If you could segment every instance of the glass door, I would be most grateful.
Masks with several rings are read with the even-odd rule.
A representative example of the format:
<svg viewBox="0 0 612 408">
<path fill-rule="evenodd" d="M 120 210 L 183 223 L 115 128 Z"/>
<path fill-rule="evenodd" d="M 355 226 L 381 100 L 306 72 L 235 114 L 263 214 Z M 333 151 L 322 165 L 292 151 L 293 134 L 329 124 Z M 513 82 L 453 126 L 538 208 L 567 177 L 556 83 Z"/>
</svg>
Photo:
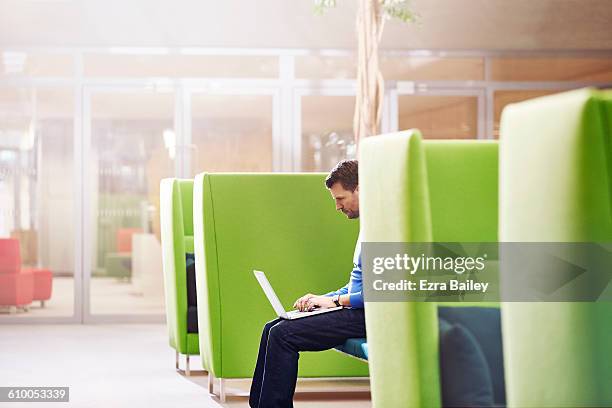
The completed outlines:
<svg viewBox="0 0 612 408">
<path fill-rule="evenodd" d="M 84 301 L 85 319 L 104 320 L 104 315 L 116 322 L 118 316 L 127 315 L 141 321 L 148 316 L 153 320 L 160 319 L 164 311 L 163 278 L 161 255 L 159 215 L 159 182 L 163 178 L 177 175 L 177 148 L 180 144 L 175 129 L 175 93 L 173 89 L 153 89 L 141 87 L 101 87 L 85 87 L 85 138 L 84 149 L 85 257 L 85 297 Z"/>
</svg>

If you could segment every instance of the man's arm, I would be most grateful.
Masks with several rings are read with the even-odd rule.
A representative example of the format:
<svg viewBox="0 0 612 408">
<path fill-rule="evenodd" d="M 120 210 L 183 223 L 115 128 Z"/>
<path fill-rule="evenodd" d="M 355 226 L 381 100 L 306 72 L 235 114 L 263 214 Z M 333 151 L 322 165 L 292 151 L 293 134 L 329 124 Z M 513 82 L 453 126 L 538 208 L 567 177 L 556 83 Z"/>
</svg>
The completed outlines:
<svg viewBox="0 0 612 408">
<path fill-rule="evenodd" d="M 348 294 L 349 283 L 346 284 L 346 285 L 339 289 L 335 291 L 329 292 L 323 295 L 324 296 L 333 297 L 331 296 L 339 295 L 343 295 Z"/>
<path fill-rule="evenodd" d="M 311 310 L 318 307 L 323 308 L 330 308 L 337 307 L 330 296 L 325 295 L 323 296 L 314 296 L 308 299 L 303 310 Z M 344 294 L 339 296 L 339 301 L 340 305 L 348 307 L 357 308 L 364 308 L 362 292 L 361 291 L 350 294 Z"/>
<path fill-rule="evenodd" d="M 348 294 L 344 294 L 340 296 L 338 300 L 342 307 L 343 306 L 351 306 L 350 300 L 350 296 L 352 296 Z M 335 304 L 334 305 L 335 307 Z"/>
<path fill-rule="evenodd" d="M 300 311 L 308 311 L 312 310 L 316 308 L 332 308 L 337 306 L 333 301 L 334 294 L 331 295 L 326 294 L 324 295 L 320 295 L 308 294 L 301 297 L 294 303 L 293 307 Z M 339 303 L 343 306 L 350 306 L 350 295 L 344 294 L 339 296 Z"/>
<path fill-rule="evenodd" d="M 300 311 L 304 311 L 306 307 L 307 302 L 312 298 L 318 296 L 313 294 L 309 293 L 297 299 L 294 303 L 293 308 L 298 310 Z"/>
<path fill-rule="evenodd" d="M 346 285 L 336 291 L 330 292 L 320 296 L 309 294 L 302 297 L 294 303 L 294 307 L 301 311 L 307 311 L 318 307 L 325 308 L 331 308 L 336 306 L 332 299 L 332 296 L 339 295 L 339 301 L 340 305 L 355 308 L 363 308 L 364 306 L 363 297 L 361 289 L 361 278 L 362 274 L 361 267 L 361 254 L 359 253 L 356 257 L 353 270 L 351 273 L 351 277 Z M 351 281 L 354 281 L 354 288 L 357 286 L 358 291 L 349 294 L 349 288 L 351 284 Z"/>
</svg>

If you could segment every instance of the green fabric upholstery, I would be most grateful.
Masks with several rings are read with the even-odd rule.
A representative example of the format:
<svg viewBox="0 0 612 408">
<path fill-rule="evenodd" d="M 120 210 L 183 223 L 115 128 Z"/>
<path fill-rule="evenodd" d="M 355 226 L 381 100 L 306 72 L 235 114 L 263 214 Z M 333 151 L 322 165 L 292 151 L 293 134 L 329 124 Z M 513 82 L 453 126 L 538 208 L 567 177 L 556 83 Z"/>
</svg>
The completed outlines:
<svg viewBox="0 0 612 408">
<path fill-rule="evenodd" d="M 185 236 L 184 239 L 184 245 L 185 253 L 194 253 L 194 240 L 193 236 Z"/>
<path fill-rule="evenodd" d="M 360 148 L 360 198 L 362 233 L 365 242 L 402 242 L 497 241 L 497 144 L 493 142 L 465 141 L 437 141 L 423 142 L 417 129 L 365 139 Z M 366 302 L 366 318 L 373 407 L 439 407 L 441 403 L 439 369 L 437 305 L 433 303 L 411 302 Z M 363 276 L 366 284 L 371 277 Z"/>
<path fill-rule="evenodd" d="M 426 157 L 433 240 L 439 242 L 496 242 L 498 230 L 498 144 L 494 142 L 436 141 L 426 141 L 424 145 Z"/>
<path fill-rule="evenodd" d="M 201 174 L 196 177 L 194 188 L 194 210 L 198 311 L 202 359 L 217 378 L 248 378 L 252 376 L 258 350 L 262 328 L 266 322 L 277 317 L 253 275 L 253 268 L 264 271 L 284 306 L 290 308 L 294 300 L 305 293 L 325 293 L 345 285 L 352 268 L 352 256 L 359 229 L 358 222 L 348 220 L 335 210 L 333 200 L 324 186 L 324 174 Z M 303 377 L 319 377 L 368 376 L 368 364 L 331 350 L 325 352 L 301 353 L 299 375 Z"/>
<path fill-rule="evenodd" d="M 500 241 L 535 242 L 565 242 L 612 241 L 611 193 L 612 159 L 611 141 L 612 129 L 611 93 L 585 89 L 540 98 L 508 106 L 502 114 L 500 152 Z M 571 406 L 612 406 L 612 358 L 610 352 L 612 341 L 612 303 L 508 303 L 502 308 L 508 403 L 513 407 L 531 406 L 548 407 Z"/>
<path fill-rule="evenodd" d="M 182 354 L 191 355 L 200 354 L 198 334 L 187 332 L 187 312 L 188 308 L 185 253 L 193 253 L 193 210 L 193 180 L 163 179 L 161 183 L 160 196 L 160 207 L 161 229 L 166 314 L 170 345 Z"/>
</svg>

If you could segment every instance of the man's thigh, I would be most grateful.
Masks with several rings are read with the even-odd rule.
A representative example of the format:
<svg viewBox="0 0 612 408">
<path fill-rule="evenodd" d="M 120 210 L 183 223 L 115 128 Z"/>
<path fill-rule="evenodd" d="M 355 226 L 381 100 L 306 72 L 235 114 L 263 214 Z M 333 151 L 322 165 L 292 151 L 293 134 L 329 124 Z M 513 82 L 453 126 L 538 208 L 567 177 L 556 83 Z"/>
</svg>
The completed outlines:
<svg viewBox="0 0 612 408">
<path fill-rule="evenodd" d="M 279 336 L 292 345 L 299 351 L 317 351 L 326 350 L 342 344 L 349 338 L 359 338 L 366 337 L 364 312 L 363 309 L 342 309 L 342 310 L 321 314 L 299 319 L 291 320 L 282 320 L 271 329 L 275 336 Z"/>
</svg>

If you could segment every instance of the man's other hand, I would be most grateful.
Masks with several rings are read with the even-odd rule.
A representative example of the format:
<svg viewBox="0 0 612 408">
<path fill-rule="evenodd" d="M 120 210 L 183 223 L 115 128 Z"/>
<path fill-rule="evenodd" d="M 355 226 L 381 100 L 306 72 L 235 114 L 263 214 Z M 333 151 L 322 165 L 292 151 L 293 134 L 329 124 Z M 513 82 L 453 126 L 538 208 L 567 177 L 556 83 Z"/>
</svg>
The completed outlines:
<svg viewBox="0 0 612 408">
<path fill-rule="evenodd" d="M 331 308 L 336 307 L 336 304 L 333 302 L 332 297 L 324 296 L 316 296 L 309 298 L 306 305 L 305 311 L 309 311 L 313 310 L 317 308 Z"/>
<path fill-rule="evenodd" d="M 296 300 L 293 306 L 296 309 L 300 311 L 306 311 L 307 309 L 307 303 L 311 298 L 316 297 L 318 296 L 310 293 L 301 297 Z"/>
</svg>

